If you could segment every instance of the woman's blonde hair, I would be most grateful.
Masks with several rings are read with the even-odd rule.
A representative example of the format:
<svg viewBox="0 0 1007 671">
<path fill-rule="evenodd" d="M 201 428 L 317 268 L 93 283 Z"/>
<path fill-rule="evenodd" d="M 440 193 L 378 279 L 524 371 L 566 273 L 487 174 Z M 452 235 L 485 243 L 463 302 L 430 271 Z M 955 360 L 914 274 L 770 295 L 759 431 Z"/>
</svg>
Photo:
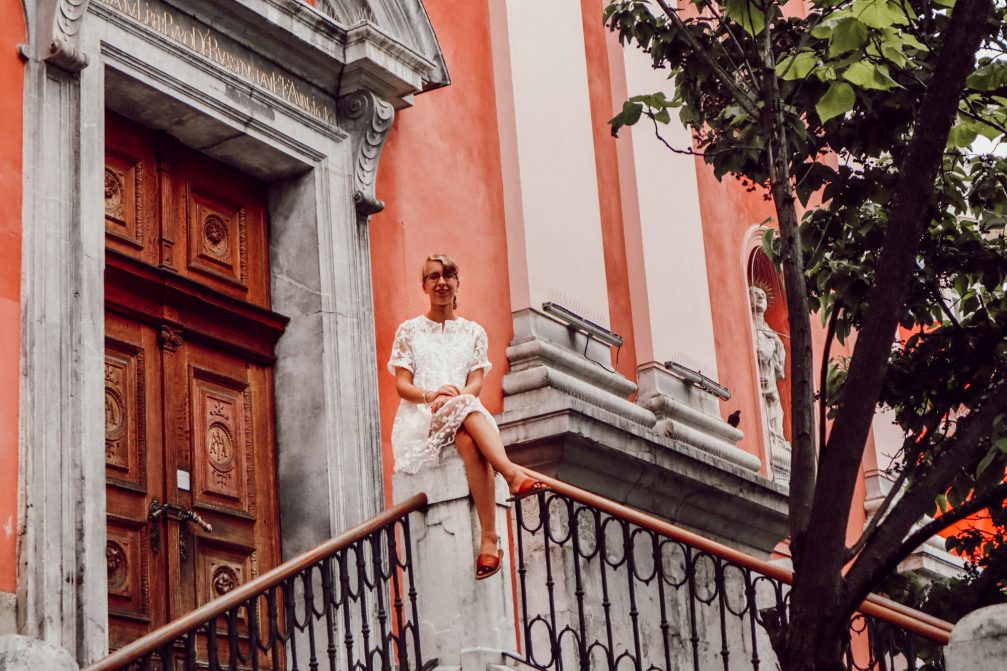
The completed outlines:
<svg viewBox="0 0 1007 671">
<path fill-rule="evenodd" d="M 437 262 L 441 263 L 444 270 L 447 275 L 452 275 L 458 278 L 459 269 L 457 263 L 450 257 L 444 254 L 430 254 L 421 266 L 421 282 L 426 281 L 425 267 L 428 262 Z"/>
<path fill-rule="evenodd" d="M 425 267 L 428 262 L 437 262 L 441 263 L 445 275 L 459 278 L 459 271 L 458 264 L 452 258 L 445 254 L 430 254 L 424 262 L 421 268 L 421 283 L 425 283 L 426 279 Z M 453 308 L 456 310 L 458 303 L 456 294 L 453 299 Z"/>
</svg>

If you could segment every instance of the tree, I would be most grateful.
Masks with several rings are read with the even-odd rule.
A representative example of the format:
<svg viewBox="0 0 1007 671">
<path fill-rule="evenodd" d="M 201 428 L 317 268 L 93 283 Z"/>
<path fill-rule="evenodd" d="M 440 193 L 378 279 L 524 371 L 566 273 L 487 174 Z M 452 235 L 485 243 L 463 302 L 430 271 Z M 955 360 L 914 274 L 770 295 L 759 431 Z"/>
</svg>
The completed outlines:
<svg viewBox="0 0 1007 671">
<path fill-rule="evenodd" d="M 692 0 L 676 9 L 666 0 L 614 0 L 605 9 L 605 21 L 624 44 L 636 43 L 674 82 L 674 95 L 659 92 L 630 98 L 612 122 L 612 131 L 640 122 L 669 123 L 673 110 L 694 134 L 694 147 L 720 178 L 728 174 L 765 190 L 775 206 L 778 234 L 765 242 L 782 269 L 790 322 L 792 406 L 789 526 L 795 573 L 789 613 L 770 634 L 783 670 L 839 669 L 850 617 L 867 594 L 925 539 L 983 508 L 1003 522 L 1007 460 L 1007 246 L 1003 233 L 1007 212 L 1007 158 L 971 149 L 978 135 L 997 141 L 1007 130 L 1007 71 L 1003 0 L 807 0 L 803 8 L 774 0 Z M 892 493 L 857 542 L 847 548 L 845 536 L 855 485 L 872 419 L 879 408 L 891 408 L 905 435 Z M 828 324 L 826 354 L 817 370 L 812 355 L 811 320 L 816 313 Z M 828 347 L 857 333 L 850 359 L 831 361 Z M 913 333 L 902 342 L 895 340 L 899 325 Z M 814 378 L 818 373 L 821 398 L 816 398 Z"/>
</svg>

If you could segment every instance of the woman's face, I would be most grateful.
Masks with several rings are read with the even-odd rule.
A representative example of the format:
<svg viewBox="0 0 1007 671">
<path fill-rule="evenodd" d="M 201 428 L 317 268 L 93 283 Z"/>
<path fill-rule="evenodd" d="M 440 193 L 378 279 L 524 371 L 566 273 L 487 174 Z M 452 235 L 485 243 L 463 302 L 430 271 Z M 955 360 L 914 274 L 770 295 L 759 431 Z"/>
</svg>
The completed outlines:
<svg viewBox="0 0 1007 671">
<path fill-rule="evenodd" d="M 428 261 L 424 267 L 423 291 L 429 296 L 431 305 L 452 305 L 459 285 L 457 275 L 445 270 L 442 263 L 438 261 Z"/>
</svg>

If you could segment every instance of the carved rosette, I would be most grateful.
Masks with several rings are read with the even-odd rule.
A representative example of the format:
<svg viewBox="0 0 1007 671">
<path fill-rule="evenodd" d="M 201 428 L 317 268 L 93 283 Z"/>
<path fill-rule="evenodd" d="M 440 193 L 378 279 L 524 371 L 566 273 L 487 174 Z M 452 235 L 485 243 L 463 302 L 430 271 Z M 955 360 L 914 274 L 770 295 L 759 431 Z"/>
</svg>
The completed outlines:
<svg viewBox="0 0 1007 671">
<path fill-rule="evenodd" d="M 107 167 L 104 171 L 105 195 L 105 211 L 106 215 L 121 220 L 124 216 L 125 189 L 121 175 Z"/>
<path fill-rule="evenodd" d="M 126 556 L 122 547 L 117 543 L 113 541 L 107 541 L 106 548 L 106 555 L 108 582 L 108 587 L 110 591 L 120 591 L 125 586 L 128 574 L 128 568 Z"/>
<path fill-rule="evenodd" d="M 349 95 L 340 102 L 340 111 L 345 121 L 344 125 L 352 134 L 355 148 L 354 171 L 354 201 L 358 215 L 365 220 L 371 215 L 384 210 L 384 203 L 376 198 L 374 191 L 375 179 L 381 152 L 394 121 L 394 109 L 389 103 L 370 92 L 358 91 Z"/>
<path fill-rule="evenodd" d="M 239 580 L 235 571 L 231 568 L 227 566 L 218 566 L 214 571 L 211 579 L 211 583 L 217 596 L 221 596 L 233 590 L 238 584 Z"/>
</svg>

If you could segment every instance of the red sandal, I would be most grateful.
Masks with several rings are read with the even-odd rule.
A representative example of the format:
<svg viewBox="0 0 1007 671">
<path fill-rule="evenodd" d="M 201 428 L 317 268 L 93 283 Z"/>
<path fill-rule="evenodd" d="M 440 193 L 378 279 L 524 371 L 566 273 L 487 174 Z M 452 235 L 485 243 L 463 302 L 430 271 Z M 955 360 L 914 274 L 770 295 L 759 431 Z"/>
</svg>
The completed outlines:
<svg viewBox="0 0 1007 671">
<path fill-rule="evenodd" d="M 503 550 L 499 549 L 497 555 L 493 555 L 488 553 L 480 553 L 477 557 L 476 561 L 475 580 L 482 580 L 490 577 L 499 572 L 502 566 Z"/>
<path fill-rule="evenodd" d="M 527 477 L 507 501 L 510 502 L 515 502 L 535 494 L 551 491 L 551 487 L 547 484 L 531 477 Z"/>
</svg>

